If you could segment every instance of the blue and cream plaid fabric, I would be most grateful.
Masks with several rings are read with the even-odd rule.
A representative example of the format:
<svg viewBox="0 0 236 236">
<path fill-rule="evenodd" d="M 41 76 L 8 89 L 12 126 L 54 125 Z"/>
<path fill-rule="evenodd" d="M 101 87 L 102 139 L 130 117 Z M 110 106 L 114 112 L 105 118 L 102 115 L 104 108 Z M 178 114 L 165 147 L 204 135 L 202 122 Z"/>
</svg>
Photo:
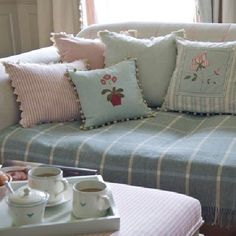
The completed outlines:
<svg viewBox="0 0 236 236">
<path fill-rule="evenodd" d="M 1 162 L 10 159 L 83 167 L 97 169 L 106 181 L 116 182 L 168 190 L 186 194 L 199 199 L 202 205 L 203 217 L 207 223 L 216 223 L 225 226 L 236 225 L 236 117 L 227 115 L 206 117 L 167 112 L 158 112 L 155 117 L 132 121 L 118 123 L 108 126 L 88 131 L 80 131 L 80 122 L 45 124 L 26 129 L 22 128 L 18 125 L 2 130 L 0 137 L 0 154 Z"/>
</svg>

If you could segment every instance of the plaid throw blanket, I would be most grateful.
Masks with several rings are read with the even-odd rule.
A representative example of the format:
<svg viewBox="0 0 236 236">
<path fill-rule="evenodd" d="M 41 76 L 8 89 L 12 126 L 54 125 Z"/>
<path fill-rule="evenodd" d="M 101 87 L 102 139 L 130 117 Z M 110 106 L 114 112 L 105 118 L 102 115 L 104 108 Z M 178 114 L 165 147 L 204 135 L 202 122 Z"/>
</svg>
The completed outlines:
<svg viewBox="0 0 236 236">
<path fill-rule="evenodd" d="M 22 128 L 18 125 L 10 127 L 0 133 L 0 156 L 2 164 L 7 159 L 37 162 L 97 169 L 106 181 L 116 182 L 174 191 L 192 196 L 200 200 L 202 207 L 204 220 L 210 224 L 214 223 L 225 227 L 236 225 L 236 116 L 219 116 L 203 117 L 169 112 L 158 112 L 155 117 L 139 120 L 118 123 L 108 126 L 88 131 L 80 131 L 78 122 L 45 124 L 26 129 Z"/>
</svg>

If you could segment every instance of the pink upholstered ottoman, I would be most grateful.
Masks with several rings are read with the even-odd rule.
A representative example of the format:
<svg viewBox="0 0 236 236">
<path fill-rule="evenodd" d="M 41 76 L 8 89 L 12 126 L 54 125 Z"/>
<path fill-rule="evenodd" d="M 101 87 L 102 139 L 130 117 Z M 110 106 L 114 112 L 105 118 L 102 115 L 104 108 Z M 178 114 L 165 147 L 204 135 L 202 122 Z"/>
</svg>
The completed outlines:
<svg viewBox="0 0 236 236">
<path fill-rule="evenodd" d="M 132 186 L 121 184 L 110 183 L 114 198 L 116 204 L 120 215 L 120 230 L 115 232 L 99 234 L 95 234 L 98 236 L 106 236 L 110 235 L 115 236 L 186 236 L 198 235 L 198 230 L 203 222 L 201 215 L 201 206 L 199 201 L 194 198 L 172 192 L 146 188 Z"/>
</svg>

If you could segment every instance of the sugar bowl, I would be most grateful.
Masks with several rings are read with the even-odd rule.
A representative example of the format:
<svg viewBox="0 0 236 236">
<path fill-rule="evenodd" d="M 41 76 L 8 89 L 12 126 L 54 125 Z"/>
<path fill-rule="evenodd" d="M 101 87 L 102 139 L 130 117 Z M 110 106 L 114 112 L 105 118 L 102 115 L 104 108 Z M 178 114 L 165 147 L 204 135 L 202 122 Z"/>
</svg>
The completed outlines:
<svg viewBox="0 0 236 236">
<path fill-rule="evenodd" d="M 14 225 L 18 225 L 33 224 L 41 223 L 43 220 L 45 209 L 49 196 L 49 194 L 45 192 L 29 188 L 29 187 L 26 186 L 19 189 L 15 192 L 9 195 L 7 199 L 6 200 L 9 208 L 9 212 L 13 220 Z"/>
</svg>

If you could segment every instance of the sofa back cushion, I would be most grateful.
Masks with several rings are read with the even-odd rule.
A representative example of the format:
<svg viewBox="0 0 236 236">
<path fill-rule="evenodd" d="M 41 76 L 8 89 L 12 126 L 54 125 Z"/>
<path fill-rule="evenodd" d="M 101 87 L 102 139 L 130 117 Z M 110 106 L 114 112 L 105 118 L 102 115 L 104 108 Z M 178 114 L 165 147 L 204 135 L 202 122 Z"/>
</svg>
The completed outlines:
<svg viewBox="0 0 236 236">
<path fill-rule="evenodd" d="M 138 31 L 138 38 L 146 38 L 163 36 L 171 33 L 171 32 L 183 29 L 185 30 L 186 38 L 191 40 L 213 42 L 232 41 L 236 39 L 236 24 L 234 23 L 228 24 L 230 23 L 199 23 L 193 22 L 195 23 L 165 22 L 141 22 L 124 22 L 109 24 L 101 24 L 91 25 L 85 28 L 78 33 L 76 37 L 88 38 L 92 39 L 97 37 L 97 32 L 107 30 L 113 32 L 119 32 L 122 30 L 133 29 Z"/>
<path fill-rule="evenodd" d="M 72 63 L 60 64 L 37 64 L 29 63 L 21 64 L 6 62 L 4 63 L 6 71 L 9 75 L 15 93 L 17 97 L 17 101 L 20 103 L 21 117 L 20 124 L 24 127 L 30 127 L 36 124 L 44 122 L 63 121 L 68 121 L 80 118 L 79 117 L 79 109 L 76 92 L 74 91 L 73 87 L 68 79 L 65 75 L 67 68 L 73 68 L 85 70 L 86 68 L 84 61 L 76 61 Z"/>
</svg>

